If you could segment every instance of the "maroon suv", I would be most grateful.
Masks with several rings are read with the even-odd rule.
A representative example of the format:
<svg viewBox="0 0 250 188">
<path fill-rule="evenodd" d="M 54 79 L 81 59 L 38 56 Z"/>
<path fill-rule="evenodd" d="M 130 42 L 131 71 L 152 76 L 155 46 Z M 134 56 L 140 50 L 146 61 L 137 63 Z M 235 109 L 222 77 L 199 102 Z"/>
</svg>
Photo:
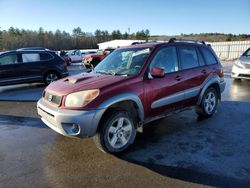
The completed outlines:
<svg viewBox="0 0 250 188">
<path fill-rule="evenodd" d="M 46 88 L 43 96 L 39 101 L 37 106 L 38 112 L 44 123 L 57 132 L 65 136 L 82 138 L 94 136 L 94 140 L 99 148 L 107 152 L 114 153 L 123 151 L 134 142 L 137 131 L 142 131 L 145 124 L 152 121 L 166 116 L 174 112 L 182 111 L 188 107 L 195 106 L 196 111 L 200 116 L 209 117 L 213 115 L 216 110 L 217 105 L 221 98 L 221 94 L 225 87 L 225 82 L 223 78 L 223 71 L 219 60 L 211 48 L 203 42 L 184 39 L 173 39 L 166 43 L 146 43 L 117 49 L 103 60 L 91 73 L 84 73 L 62 79 L 51 84 Z"/>
</svg>

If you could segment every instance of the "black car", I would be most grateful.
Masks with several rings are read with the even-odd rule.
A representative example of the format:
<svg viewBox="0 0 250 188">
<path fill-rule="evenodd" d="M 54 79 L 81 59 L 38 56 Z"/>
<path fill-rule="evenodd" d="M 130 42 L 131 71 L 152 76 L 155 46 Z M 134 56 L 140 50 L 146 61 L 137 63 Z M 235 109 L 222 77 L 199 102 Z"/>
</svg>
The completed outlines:
<svg viewBox="0 0 250 188">
<path fill-rule="evenodd" d="M 0 85 L 5 85 L 36 82 L 41 82 L 47 84 L 47 85 L 54 81 L 64 77 L 68 76 L 68 72 L 66 62 L 54 52 L 47 49 L 33 48 L 25 48 L 12 51 L 0 52 Z"/>
</svg>

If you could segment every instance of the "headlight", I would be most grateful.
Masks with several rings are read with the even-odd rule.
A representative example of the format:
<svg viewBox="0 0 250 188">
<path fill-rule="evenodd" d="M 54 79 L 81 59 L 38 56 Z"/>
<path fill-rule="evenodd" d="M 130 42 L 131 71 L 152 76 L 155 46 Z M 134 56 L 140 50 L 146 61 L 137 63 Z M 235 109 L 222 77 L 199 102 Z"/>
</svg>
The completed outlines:
<svg viewBox="0 0 250 188">
<path fill-rule="evenodd" d="M 90 102 L 96 98 L 99 94 L 99 89 L 94 89 L 90 90 L 87 90 L 74 93 L 69 94 L 66 98 L 65 102 L 65 106 L 68 107 L 81 107 L 85 106 Z"/>
<path fill-rule="evenodd" d="M 237 60 L 235 63 L 235 65 L 241 68 L 245 68 L 244 64 L 242 64 L 240 60 Z"/>
</svg>

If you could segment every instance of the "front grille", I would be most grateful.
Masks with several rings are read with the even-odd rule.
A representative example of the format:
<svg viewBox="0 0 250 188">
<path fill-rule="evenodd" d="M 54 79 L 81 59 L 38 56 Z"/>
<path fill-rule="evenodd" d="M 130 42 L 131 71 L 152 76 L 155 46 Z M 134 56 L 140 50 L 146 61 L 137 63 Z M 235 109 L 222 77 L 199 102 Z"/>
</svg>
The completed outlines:
<svg viewBox="0 0 250 188">
<path fill-rule="evenodd" d="M 57 105 L 60 105 L 62 97 L 60 96 L 55 95 L 47 92 L 45 92 L 44 97 L 46 100 Z"/>
<path fill-rule="evenodd" d="M 250 78 L 250 75 L 248 74 L 239 74 L 239 77 L 246 77 Z"/>
</svg>

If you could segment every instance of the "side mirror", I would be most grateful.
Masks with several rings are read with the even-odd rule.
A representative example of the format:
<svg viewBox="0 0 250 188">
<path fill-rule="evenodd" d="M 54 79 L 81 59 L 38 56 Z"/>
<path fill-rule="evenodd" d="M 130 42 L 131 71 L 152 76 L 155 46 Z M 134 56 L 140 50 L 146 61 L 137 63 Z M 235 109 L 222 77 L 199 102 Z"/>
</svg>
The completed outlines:
<svg viewBox="0 0 250 188">
<path fill-rule="evenodd" d="M 152 76 L 152 77 L 157 78 L 161 78 L 165 77 L 165 73 L 164 69 L 156 67 L 152 68 L 152 69 L 150 73 Z"/>
</svg>

